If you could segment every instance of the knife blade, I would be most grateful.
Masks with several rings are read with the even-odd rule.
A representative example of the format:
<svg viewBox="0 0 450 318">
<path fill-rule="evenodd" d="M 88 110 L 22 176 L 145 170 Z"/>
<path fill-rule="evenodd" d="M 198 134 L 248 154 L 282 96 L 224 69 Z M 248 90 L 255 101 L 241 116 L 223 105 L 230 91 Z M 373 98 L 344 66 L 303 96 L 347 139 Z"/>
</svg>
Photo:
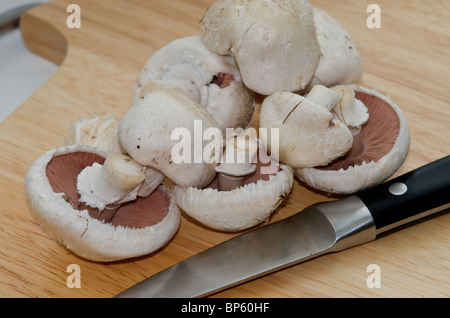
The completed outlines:
<svg viewBox="0 0 450 318">
<path fill-rule="evenodd" d="M 119 298 L 151 297 L 158 298 L 180 298 L 203 297 L 330 252 L 337 252 L 375 240 L 378 235 L 410 222 L 450 208 L 450 156 L 447 156 L 375 187 L 339 200 L 317 203 L 290 217 L 247 232 L 197 254 L 150 277 L 115 296 Z"/>
</svg>

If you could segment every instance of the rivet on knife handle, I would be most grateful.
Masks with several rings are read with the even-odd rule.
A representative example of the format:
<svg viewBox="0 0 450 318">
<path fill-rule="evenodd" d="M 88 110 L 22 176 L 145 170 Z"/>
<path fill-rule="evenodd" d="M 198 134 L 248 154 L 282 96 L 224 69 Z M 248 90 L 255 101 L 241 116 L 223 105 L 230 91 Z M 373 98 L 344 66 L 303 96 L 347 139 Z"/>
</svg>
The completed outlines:
<svg viewBox="0 0 450 318">
<path fill-rule="evenodd" d="M 428 214 L 436 212 L 445 208 L 449 208 L 450 198 L 450 155 L 438 160 L 368 190 L 361 192 L 358 195 L 371 212 L 378 234 L 385 231 Z"/>
</svg>

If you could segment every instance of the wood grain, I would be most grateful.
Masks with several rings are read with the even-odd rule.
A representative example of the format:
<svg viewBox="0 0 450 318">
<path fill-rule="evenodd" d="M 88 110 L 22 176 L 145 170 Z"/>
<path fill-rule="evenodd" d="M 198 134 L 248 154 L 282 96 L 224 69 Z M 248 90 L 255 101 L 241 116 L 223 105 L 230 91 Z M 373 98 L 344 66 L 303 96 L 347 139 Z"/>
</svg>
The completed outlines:
<svg viewBox="0 0 450 318">
<path fill-rule="evenodd" d="M 31 10 L 22 18 L 21 25 L 24 40 L 30 50 L 60 64 L 58 71 L 28 100 L 0 125 L 0 192 L 0 297 L 110 297 L 141 280 L 192 255 L 235 235 L 211 231 L 183 215 L 180 231 L 167 246 L 149 256 L 109 264 L 90 262 L 80 258 L 48 238 L 31 217 L 24 187 L 24 178 L 31 163 L 45 151 L 61 146 L 70 124 L 82 116 L 101 110 L 119 118 L 130 108 L 131 88 L 140 69 L 153 52 L 176 38 L 199 34 L 199 20 L 213 0 L 142 0 L 126 1 L 76 0 L 81 9 L 82 26 L 79 30 L 66 28 L 68 1 L 57 0 Z M 343 1 L 311 0 L 312 4 L 327 11 L 349 31 L 363 56 L 364 72 L 360 84 L 388 95 L 401 107 L 409 124 L 412 138 L 410 152 L 406 161 L 396 174 L 397 176 L 448 154 L 450 149 L 450 54 L 450 2 L 445 0 L 417 0 L 377 1 L 381 8 L 381 29 L 369 29 L 366 25 L 368 1 Z M 315 259 L 217 294 L 213 297 L 450 297 L 450 216 L 446 214 L 394 233 L 365 245 Z M 336 199 L 310 189 L 296 180 L 289 200 L 271 217 L 271 222 L 284 218 L 315 202 Z M 366 285 L 368 264 L 378 264 L 381 269 L 381 289 L 369 289 Z M 81 269 L 81 288 L 68 289 L 66 267 L 77 263 Z"/>
</svg>

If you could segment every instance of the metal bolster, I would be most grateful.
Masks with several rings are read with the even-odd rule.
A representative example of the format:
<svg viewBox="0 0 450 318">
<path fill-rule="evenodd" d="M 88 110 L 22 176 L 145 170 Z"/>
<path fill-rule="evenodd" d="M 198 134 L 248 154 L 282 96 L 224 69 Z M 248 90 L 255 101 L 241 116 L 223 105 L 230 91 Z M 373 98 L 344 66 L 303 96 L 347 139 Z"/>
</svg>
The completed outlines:
<svg viewBox="0 0 450 318">
<path fill-rule="evenodd" d="M 346 198 L 332 202 L 328 202 L 318 205 L 317 207 L 327 218 L 336 231 L 336 239 L 334 244 L 330 251 L 336 252 L 372 241 L 376 238 L 376 230 L 373 218 L 370 212 L 364 203 L 355 194 Z"/>
</svg>

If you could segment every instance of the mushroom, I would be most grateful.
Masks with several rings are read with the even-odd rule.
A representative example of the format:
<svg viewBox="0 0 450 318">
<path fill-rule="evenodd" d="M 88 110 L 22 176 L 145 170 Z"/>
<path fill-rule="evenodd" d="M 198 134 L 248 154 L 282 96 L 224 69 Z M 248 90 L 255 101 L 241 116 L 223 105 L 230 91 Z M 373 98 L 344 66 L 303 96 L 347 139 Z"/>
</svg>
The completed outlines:
<svg viewBox="0 0 450 318">
<path fill-rule="evenodd" d="M 354 137 L 353 146 L 349 152 L 324 167 L 315 167 L 295 169 L 295 176 L 308 185 L 312 187 L 329 193 L 344 194 L 354 193 L 378 184 L 386 180 L 396 172 L 405 160 L 409 149 L 410 137 L 408 125 L 400 108 L 389 98 L 374 90 L 354 85 L 348 86 L 355 91 L 355 97 L 363 103 L 367 108 L 370 116 L 368 121 L 362 125 L 360 131 Z"/>
<path fill-rule="evenodd" d="M 122 204 L 111 210 L 104 210 L 101 214 L 99 209 L 93 208 L 80 201 L 80 196 L 77 190 L 77 178 L 81 171 L 95 163 L 104 164 L 107 153 L 94 147 L 82 145 L 72 145 L 51 150 L 46 152 L 33 162 L 26 176 L 26 190 L 34 218 L 51 237 L 79 256 L 93 261 L 106 262 L 120 260 L 145 255 L 157 250 L 167 243 L 177 231 L 180 223 L 180 212 L 173 200 L 171 193 L 165 186 L 161 185 L 145 198 L 139 197 L 132 201 Z"/>
<path fill-rule="evenodd" d="M 315 34 L 315 28 L 312 7 L 307 0 L 266 1 L 218 0 L 205 13 L 201 21 L 201 39 L 205 46 L 212 51 L 222 55 L 234 56 L 239 67 L 243 81 L 247 87 L 256 92 L 267 96 L 277 91 L 298 91 L 304 89 L 310 82 L 318 65 L 321 53 Z"/>
<path fill-rule="evenodd" d="M 69 129 L 68 133 L 65 140 L 65 145 L 89 145 L 103 150 L 109 153 L 122 153 L 123 151 L 118 139 L 117 132 L 119 121 L 112 116 L 102 112 L 85 116 L 73 122 Z"/>
<path fill-rule="evenodd" d="M 209 112 L 203 107 L 175 89 L 158 89 L 150 91 L 141 99 L 131 107 L 121 120 L 119 124 L 119 139 L 122 146 L 127 153 L 142 166 L 151 167 L 161 172 L 175 183 L 181 186 L 188 186 L 203 187 L 209 184 L 214 177 L 217 161 L 211 159 L 215 154 L 203 154 L 202 149 L 209 143 L 222 143 L 221 139 L 208 142 L 202 138 L 204 131 L 210 128 L 217 128 L 217 123 Z M 184 154 L 178 154 L 175 150 L 179 144 L 185 145 L 181 150 Z M 201 141 L 196 145 L 198 137 Z M 182 132 L 178 136 L 176 132 Z M 198 122 L 199 128 L 195 127 Z M 191 153 L 186 155 L 185 151 Z M 177 155 L 175 159 L 172 154 Z"/>
<path fill-rule="evenodd" d="M 293 169 L 287 165 L 276 163 L 276 169 L 269 168 L 266 172 L 264 168 L 272 164 L 273 159 L 269 157 L 262 147 L 259 147 L 255 164 L 256 168 L 254 172 L 244 176 L 237 188 L 227 187 L 223 188 L 219 183 L 219 174 L 207 187 L 203 188 L 174 186 L 173 191 L 174 198 L 179 207 L 188 215 L 202 224 L 212 229 L 229 232 L 241 231 L 257 225 L 268 219 L 272 213 L 287 197 L 292 187 L 293 181 Z"/>
<path fill-rule="evenodd" d="M 321 56 L 313 77 L 306 91 L 309 91 L 315 84 L 320 84 L 328 87 L 338 85 L 348 84 L 356 82 L 361 76 L 363 71 L 362 59 L 356 45 L 353 41 L 349 33 L 343 28 L 341 24 L 324 11 L 314 7 L 313 11 L 314 21 L 316 30 L 317 40 L 320 47 Z"/>
<path fill-rule="evenodd" d="M 225 128 L 244 128 L 250 123 L 254 109 L 254 93 L 247 88 L 242 82 L 239 71 L 233 58 L 219 55 L 208 50 L 202 43 L 198 36 L 191 36 L 178 39 L 161 48 L 151 56 L 139 74 L 133 90 L 133 103 L 135 103 L 147 93 L 157 88 L 167 88 L 176 89 L 183 93 L 191 99 L 205 107 L 213 116 L 221 130 L 225 133 Z"/>
<path fill-rule="evenodd" d="M 339 120 L 334 118 L 328 107 L 339 100 L 339 94 L 323 86 L 311 91 L 306 97 L 290 92 L 277 92 L 265 98 L 262 104 L 260 114 L 260 128 L 279 128 L 278 148 L 273 145 L 269 134 L 260 136 L 262 141 L 270 149 L 279 149 L 279 161 L 295 168 L 320 166 L 325 165 L 345 154 L 352 147 L 353 139 L 352 134 L 346 125 Z"/>
</svg>

